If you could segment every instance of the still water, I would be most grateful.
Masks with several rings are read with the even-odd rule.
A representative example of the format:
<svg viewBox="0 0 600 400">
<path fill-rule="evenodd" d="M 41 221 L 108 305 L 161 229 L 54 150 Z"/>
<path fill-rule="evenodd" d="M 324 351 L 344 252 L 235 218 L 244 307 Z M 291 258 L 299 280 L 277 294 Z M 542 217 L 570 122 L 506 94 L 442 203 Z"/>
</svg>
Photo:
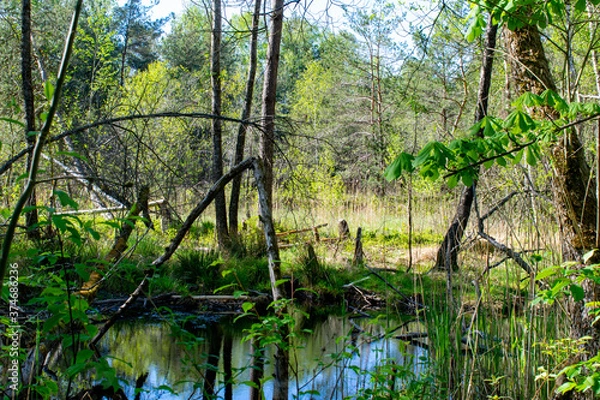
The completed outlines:
<svg viewBox="0 0 600 400">
<path fill-rule="evenodd" d="M 208 355 L 211 348 L 219 350 L 219 367 L 214 398 L 225 398 L 224 359 L 228 354 L 231 360 L 233 379 L 233 399 L 246 400 L 250 398 L 250 387 L 248 383 L 252 366 L 252 344 L 245 339 L 250 323 L 234 322 L 230 318 L 208 320 L 199 317 L 185 324 L 187 334 L 182 336 L 174 324 L 154 321 L 127 321 L 113 327 L 104 338 L 101 344 L 102 351 L 112 357 L 111 362 L 124 382 L 128 398 L 134 399 L 135 381 L 141 374 L 148 373 L 140 399 L 175 399 L 202 398 L 202 387 L 207 368 Z M 371 376 L 369 372 L 388 361 L 408 369 L 412 373 L 419 374 L 421 362 L 427 358 L 426 350 L 406 344 L 390 336 L 383 337 L 386 332 L 401 333 L 397 328 L 401 322 L 393 320 L 350 319 L 346 317 L 330 316 L 318 321 L 305 320 L 301 321 L 290 357 L 290 399 L 341 399 L 371 385 Z M 271 377 L 273 373 L 272 364 L 274 348 L 267 347 L 264 377 Z M 273 383 L 271 379 L 266 381 L 263 388 L 266 400 L 271 398 Z"/>
</svg>

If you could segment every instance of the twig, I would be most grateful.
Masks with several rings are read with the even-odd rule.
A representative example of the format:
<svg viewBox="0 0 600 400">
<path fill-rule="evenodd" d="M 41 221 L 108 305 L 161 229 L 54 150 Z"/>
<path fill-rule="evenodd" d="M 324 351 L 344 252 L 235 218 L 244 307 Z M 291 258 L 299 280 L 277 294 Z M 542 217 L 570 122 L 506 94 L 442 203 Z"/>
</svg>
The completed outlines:
<svg viewBox="0 0 600 400">
<path fill-rule="evenodd" d="M 479 218 L 483 221 L 490 217 L 491 215 L 499 209 L 516 195 L 520 193 L 517 191 L 513 191 L 506 196 L 502 199 L 497 202 L 489 211 Z"/>
</svg>

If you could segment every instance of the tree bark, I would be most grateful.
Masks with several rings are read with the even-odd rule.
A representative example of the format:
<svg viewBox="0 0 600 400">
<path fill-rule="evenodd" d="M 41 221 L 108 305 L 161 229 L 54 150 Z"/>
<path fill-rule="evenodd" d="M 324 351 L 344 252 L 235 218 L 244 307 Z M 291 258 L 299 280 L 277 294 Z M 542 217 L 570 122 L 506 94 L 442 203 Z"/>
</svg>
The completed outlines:
<svg viewBox="0 0 600 400">
<path fill-rule="evenodd" d="M 222 101 L 221 68 L 221 55 L 222 17 L 222 7 L 221 0 L 213 0 L 213 20 L 211 50 L 211 73 L 212 95 L 212 115 L 221 116 Z M 224 189 L 217 193 L 215 200 L 215 211 L 217 240 L 220 248 L 224 250 L 230 248 L 230 242 L 227 224 L 226 202 Z M 213 143 L 212 166 L 212 178 L 213 182 L 217 182 L 223 175 L 222 134 L 222 121 L 218 117 L 212 120 L 212 139 Z"/>
<path fill-rule="evenodd" d="M 581 260 L 582 253 L 595 247 L 596 200 L 593 191 L 587 191 L 590 180 L 590 169 L 584 157 L 584 149 L 575 129 L 567 129 L 563 137 L 556 141 L 551 150 L 554 170 L 553 181 L 554 200 L 559 216 L 561 231 L 564 236 L 563 247 L 563 257 L 567 260 Z M 514 31 L 506 30 L 505 35 L 507 48 L 512 59 L 511 68 L 518 93 L 531 92 L 538 94 L 547 89 L 557 91 L 556 86 L 552 77 L 542 44 L 540 32 L 537 27 L 529 25 Z M 553 119 L 558 118 L 558 113 L 553 109 L 546 108 L 536 111 L 548 118 Z"/>
<path fill-rule="evenodd" d="M 259 205 L 267 246 L 267 250 L 272 293 L 274 302 L 288 297 L 283 286 L 279 284 L 282 278 L 280 267 L 280 261 L 277 240 L 265 183 L 265 175 L 260 160 L 255 160 L 253 164 L 254 173 L 259 197 Z M 288 400 L 289 384 L 289 329 L 286 324 L 282 324 L 279 328 L 279 333 L 282 342 L 276 345 L 274 372 L 273 400 Z M 277 315 L 281 317 L 285 309 L 280 309 Z"/>
<path fill-rule="evenodd" d="M 251 115 L 257 66 L 258 35 L 260 18 L 261 0 L 255 0 L 254 11 L 252 21 L 252 28 L 250 44 L 250 57 L 248 73 L 246 84 L 245 94 L 244 109 L 241 117 L 242 123 L 239 124 L 234 161 L 234 165 L 239 163 L 243 160 L 246 137 L 248 126 L 247 122 Z M 238 233 L 238 227 L 239 223 L 238 216 L 242 176 L 235 177 L 232 183 L 230 198 L 229 215 L 229 234 L 235 237 Z"/>
<path fill-rule="evenodd" d="M 476 184 L 475 180 L 472 186 L 464 188 L 457 209 L 456 213 L 451 224 L 437 253 L 436 268 L 444 270 L 448 264 L 454 270 L 458 269 L 457 257 L 464 232 L 469 220 L 475 192 Z M 477 106 L 475 114 L 475 122 L 479 121 L 487 115 L 488 101 L 491 83 L 493 65 L 494 53 L 496 45 L 497 25 L 493 24 L 491 18 L 489 19 L 487 32 L 479 85 Z"/>
<path fill-rule="evenodd" d="M 260 156 L 263 162 L 265 181 L 265 186 L 269 208 L 271 208 L 273 203 L 273 188 L 274 176 L 273 172 L 274 158 L 275 124 L 277 79 L 283 23 L 283 16 L 284 0 L 272 0 L 272 9 L 270 15 L 270 25 L 269 42 L 265 70 L 262 103 L 262 113 L 263 131 L 260 137 L 259 146 Z"/>
<path fill-rule="evenodd" d="M 9 255 L 19 218 L 22 211 L 27 203 L 36 184 L 37 177 L 42 150 L 48 137 L 54 118 L 56 114 L 61 96 L 62 89 L 66 79 L 68 65 L 72 52 L 76 34 L 78 22 L 82 7 L 82 0 L 77 0 L 66 42 L 57 78 L 56 85 L 47 116 L 41 128 L 35 144 L 32 151 L 31 166 L 29 169 L 27 182 L 23 191 L 16 203 L 5 232 L 0 255 L 0 287 L 2 286 L 7 267 Z"/>
<path fill-rule="evenodd" d="M 21 43 L 21 59 L 22 91 L 24 100 L 25 122 L 25 135 L 28 146 L 33 146 L 37 137 L 33 134 L 36 130 L 35 115 L 35 106 L 32 71 L 33 64 L 32 59 L 31 26 L 31 0 L 22 0 Z M 40 235 L 37 228 L 38 218 L 37 209 L 31 208 L 25 215 L 29 238 L 39 239 Z M 37 206 L 36 191 L 34 187 L 26 204 L 27 207 Z M 26 165 L 28 171 L 31 169 L 33 153 L 29 151 Z"/>
<path fill-rule="evenodd" d="M 595 194 L 587 189 L 590 184 L 590 170 L 585 160 L 583 147 L 575 129 L 570 128 L 553 145 L 551 151 L 553 170 L 553 197 L 563 239 L 563 260 L 579 261 L 579 266 L 584 267 L 581 262 L 584 252 L 595 248 L 596 230 L 596 203 Z M 527 25 L 513 31 L 505 29 L 506 47 L 510 56 L 512 73 L 517 90 L 519 94 L 529 91 L 538 94 L 547 89 L 557 91 L 544 51 L 539 30 L 536 26 Z M 583 281 L 585 296 L 583 301 L 577 302 L 571 301 L 568 309 L 571 322 L 571 337 L 578 338 L 589 335 L 592 339 L 585 344 L 587 354 L 581 357 L 588 357 L 597 354 L 600 347 L 600 333 L 596 327 L 592 326 L 593 319 L 590 315 L 586 303 L 598 301 L 600 294 L 591 281 Z M 590 397 L 584 393 L 568 392 L 563 395 L 556 394 L 554 398 L 585 399 Z M 550 119 L 558 118 L 557 111 L 546 108 L 536 111 Z"/>
</svg>

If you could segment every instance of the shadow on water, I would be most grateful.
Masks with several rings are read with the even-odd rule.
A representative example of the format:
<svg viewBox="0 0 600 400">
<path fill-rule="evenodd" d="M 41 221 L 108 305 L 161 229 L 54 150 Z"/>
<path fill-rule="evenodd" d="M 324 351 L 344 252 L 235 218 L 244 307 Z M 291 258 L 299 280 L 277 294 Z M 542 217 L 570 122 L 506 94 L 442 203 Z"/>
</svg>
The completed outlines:
<svg viewBox="0 0 600 400">
<path fill-rule="evenodd" d="M 142 374 L 148 373 L 140 399 L 233 399 L 246 400 L 251 398 L 253 363 L 253 350 L 251 341 L 245 340 L 249 322 L 233 322 L 231 316 L 208 320 L 196 317 L 181 324 L 141 320 L 122 322 L 111 329 L 101 344 L 102 353 L 109 355 L 119 377 L 125 382 L 124 390 L 128 398 L 135 398 L 135 379 Z M 372 385 L 372 372 L 384 363 L 401 366 L 418 375 L 427 356 L 426 350 L 406 344 L 386 334 L 402 324 L 396 320 L 386 320 L 350 319 L 346 317 L 330 316 L 318 321 L 308 320 L 302 322 L 302 332 L 296 334 L 290 357 L 290 398 L 317 399 L 342 399 Z M 273 387 L 273 347 L 263 348 L 265 362 L 262 386 L 266 400 L 271 398 Z M 403 384 L 394 378 L 390 385 Z"/>
</svg>

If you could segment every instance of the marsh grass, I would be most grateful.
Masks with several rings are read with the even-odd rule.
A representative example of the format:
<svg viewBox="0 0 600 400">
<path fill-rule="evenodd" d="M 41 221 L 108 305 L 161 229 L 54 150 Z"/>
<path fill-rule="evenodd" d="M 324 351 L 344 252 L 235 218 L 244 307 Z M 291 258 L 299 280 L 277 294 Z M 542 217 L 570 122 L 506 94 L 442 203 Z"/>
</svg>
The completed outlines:
<svg viewBox="0 0 600 400">
<path fill-rule="evenodd" d="M 554 351 L 568 333 L 568 321 L 558 303 L 551 307 L 530 305 L 537 289 L 523 270 L 495 250 L 478 241 L 474 224 L 468 226 L 464 249 L 460 255 L 461 270 L 453 276 L 451 303 L 446 288 L 446 272 L 432 270 L 437 249 L 455 209 L 458 192 L 446 192 L 438 196 L 432 196 L 424 192 L 416 192 L 414 201 L 411 251 L 409 255 L 409 231 L 406 198 L 401 194 L 383 199 L 369 196 L 350 195 L 343 201 L 322 207 L 316 202 L 301 209 L 290 209 L 281 204 L 275 210 L 279 230 L 300 229 L 326 223 L 327 227 L 320 230 L 322 238 L 337 239 L 337 223 L 342 218 L 349 223 L 352 239 L 314 243 L 317 260 L 308 259 L 302 243 L 311 240 L 310 236 L 296 239 L 302 245 L 281 250 L 283 272 L 320 295 L 341 293 L 343 285 L 360 280 L 360 287 L 381 293 L 391 304 L 385 312 L 395 312 L 394 303 L 398 297 L 387 285 L 364 268 L 351 266 L 355 232 L 358 227 L 363 228 L 363 244 L 368 266 L 384 269 L 380 274 L 405 295 L 419 295 L 425 306 L 415 317 L 427 333 L 429 356 L 423 376 L 404 377 L 406 388 L 436 388 L 417 398 L 483 399 L 488 398 L 545 399 L 550 397 L 553 383 L 548 374 L 557 372 L 557 366 L 567 357 Z M 198 222 L 177 254 L 152 280 L 151 293 L 175 291 L 191 293 L 211 293 L 224 286 L 223 294 L 236 290 L 269 292 L 268 271 L 257 217 L 251 218 L 233 257 L 223 257 L 215 251 L 214 223 L 208 218 Z M 513 205 L 503 208 L 485 222 L 485 231 L 518 252 L 537 270 L 557 263 L 560 252 L 560 241 L 551 212 L 538 205 L 536 214 L 522 198 Z M 122 294 L 130 293 L 142 279 L 144 267 L 160 254 L 172 235 L 172 231 L 166 234 L 152 232 L 130 239 L 134 252 L 120 264 L 106 283 L 106 291 Z M 67 249 L 80 260 L 100 258 L 112 246 L 113 230 L 99 223 L 103 233 L 100 241 L 88 241 L 77 249 Z M 15 255 L 20 261 L 28 259 L 27 249 L 34 245 L 24 239 L 17 246 Z M 373 378 L 389 379 L 391 370 L 384 364 L 380 370 L 372 371 Z M 419 385 L 425 377 L 431 384 Z M 381 386 L 382 390 L 389 388 L 389 382 Z M 408 274 L 409 260 L 413 263 Z"/>
</svg>

